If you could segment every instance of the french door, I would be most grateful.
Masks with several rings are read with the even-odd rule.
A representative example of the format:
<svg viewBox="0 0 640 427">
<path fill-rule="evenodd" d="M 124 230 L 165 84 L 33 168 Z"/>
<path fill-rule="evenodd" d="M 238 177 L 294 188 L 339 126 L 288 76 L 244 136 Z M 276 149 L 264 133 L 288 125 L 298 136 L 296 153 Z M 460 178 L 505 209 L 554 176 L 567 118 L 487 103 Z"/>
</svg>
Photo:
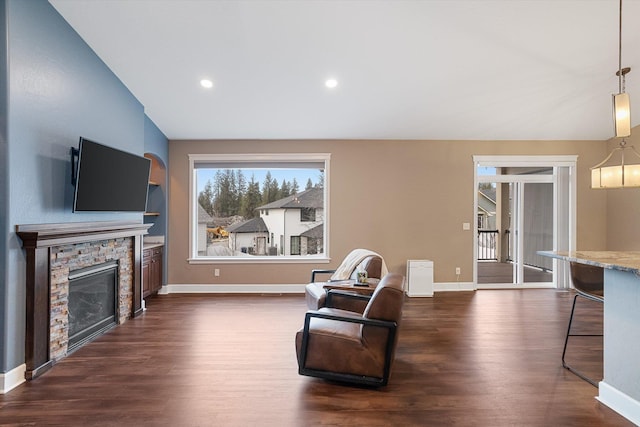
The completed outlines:
<svg viewBox="0 0 640 427">
<path fill-rule="evenodd" d="M 474 246 L 474 282 L 477 288 L 560 287 L 567 287 L 568 281 L 564 266 L 550 258 L 539 255 L 538 251 L 571 250 L 575 245 L 575 156 L 568 159 L 543 156 L 530 157 L 526 156 L 474 156 L 475 168 L 475 211 L 477 215 Z"/>
</svg>

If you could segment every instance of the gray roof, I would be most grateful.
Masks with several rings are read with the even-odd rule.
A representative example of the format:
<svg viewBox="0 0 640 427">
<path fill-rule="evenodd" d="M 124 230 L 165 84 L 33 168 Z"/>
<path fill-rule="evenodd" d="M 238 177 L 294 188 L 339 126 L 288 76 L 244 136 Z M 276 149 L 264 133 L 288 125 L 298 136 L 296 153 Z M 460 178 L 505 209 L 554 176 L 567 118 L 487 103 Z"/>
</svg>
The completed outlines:
<svg viewBox="0 0 640 427">
<path fill-rule="evenodd" d="M 319 209 L 324 207 L 324 189 L 315 187 L 290 196 L 258 207 L 255 209 L 271 209 L 286 208 L 290 209 L 313 208 Z"/>
<path fill-rule="evenodd" d="M 232 233 L 249 233 L 268 232 L 268 229 L 262 218 L 258 217 L 240 223 L 234 224 L 228 227 L 225 231 Z"/>
<path fill-rule="evenodd" d="M 300 234 L 300 236 L 305 237 L 318 239 L 323 237 L 324 228 L 324 224 L 320 224 Z"/>
<path fill-rule="evenodd" d="M 478 198 L 478 207 L 482 210 L 488 213 L 496 213 L 496 203 L 495 199 L 496 195 L 495 188 L 493 191 L 489 190 L 479 190 L 478 193 L 479 197 Z"/>
<path fill-rule="evenodd" d="M 199 203 L 198 206 L 198 223 L 209 223 L 213 221 L 213 219 L 205 210 Z"/>
</svg>

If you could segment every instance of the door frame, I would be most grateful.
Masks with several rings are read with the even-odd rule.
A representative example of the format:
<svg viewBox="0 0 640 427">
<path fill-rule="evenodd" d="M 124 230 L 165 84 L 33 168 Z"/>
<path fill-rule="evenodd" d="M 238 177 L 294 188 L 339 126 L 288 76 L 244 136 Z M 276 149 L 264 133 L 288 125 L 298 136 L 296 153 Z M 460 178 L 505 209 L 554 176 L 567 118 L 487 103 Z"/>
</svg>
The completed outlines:
<svg viewBox="0 0 640 427">
<path fill-rule="evenodd" d="M 553 195 L 554 199 L 553 216 L 553 251 L 573 251 L 576 247 L 576 201 L 577 181 L 576 177 L 577 163 L 577 155 L 532 156 L 522 155 L 489 156 L 481 155 L 473 155 L 474 179 L 474 218 L 477 218 L 478 206 L 478 186 L 480 182 L 478 174 L 478 168 L 483 166 L 488 167 L 539 167 L 552 168 Z M 569 272 L 564 262 L 553 259 L 553 286 L 557 288 L 570 288 Z M 473 255 L 473 283 L 474 289 L 478 289 L 478 227 L 477 220 L 474 220 Z M 548 287 L 548 286 L 524 283 L 520 285 L 510 284 L 503 286 L 489 286 L 493 288 L 519 288 Z M 498 176 L 491 177 L 499 180 Z"/>
</svg>

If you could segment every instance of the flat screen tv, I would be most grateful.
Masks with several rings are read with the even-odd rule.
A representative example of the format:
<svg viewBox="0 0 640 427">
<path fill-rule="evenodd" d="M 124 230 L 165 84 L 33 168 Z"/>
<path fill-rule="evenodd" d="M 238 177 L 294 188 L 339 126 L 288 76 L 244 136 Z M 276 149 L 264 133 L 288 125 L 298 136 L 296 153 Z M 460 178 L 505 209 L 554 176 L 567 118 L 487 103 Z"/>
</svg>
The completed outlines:
<svg viewBox="0 0 640 427">
<path fill-rule="evenodd" d="M 146 208 L 147 195 L 151 161 L 147 158 L 109 147 L 81 137 L 79 145 L 73 204 L 73 212 L 89 211 L 94 212 L 144 212 Z"/>
</svg>

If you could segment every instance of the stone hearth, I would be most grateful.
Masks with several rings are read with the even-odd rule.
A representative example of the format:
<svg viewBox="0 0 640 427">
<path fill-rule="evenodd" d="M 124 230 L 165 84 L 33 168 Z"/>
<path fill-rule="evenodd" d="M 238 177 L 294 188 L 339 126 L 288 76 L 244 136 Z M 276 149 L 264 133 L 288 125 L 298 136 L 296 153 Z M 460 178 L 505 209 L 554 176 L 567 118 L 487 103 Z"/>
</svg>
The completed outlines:
<svg viewBox="0 0 640 427">
<path fill-rule="evenodd" d="M 25 337 L 26 379 L 32 379 L 45 372 L 58 360 L 67 354 L 68 334 L 68 296 L 69 272 L 113 260 L 119 264 L 118 324 L 142 313 L 141 265 L 142 253 L 142 236 L 147 233 L 150 224 L 127 222 L 94 222 L 81 223 L 17 225 L 17 234 L 22 240 L 26 255 L 26 330 Z"/>
<path fill-rule="evenodd" d="M 131 317 L 133 297 L 133 271 L 132 267 L 133 257 L 133 238 L 119 238 L 115 239 L 51 247 L 50 254 L 50 357 L 54 362 L 67 355 L 69 325 L 68 314 L 69 274 L 73 271 L 102 264 L 109 261 L 117 261 L 119 273 L 118 317 L 118 324 L 123 323 Z"/>
</svg>

